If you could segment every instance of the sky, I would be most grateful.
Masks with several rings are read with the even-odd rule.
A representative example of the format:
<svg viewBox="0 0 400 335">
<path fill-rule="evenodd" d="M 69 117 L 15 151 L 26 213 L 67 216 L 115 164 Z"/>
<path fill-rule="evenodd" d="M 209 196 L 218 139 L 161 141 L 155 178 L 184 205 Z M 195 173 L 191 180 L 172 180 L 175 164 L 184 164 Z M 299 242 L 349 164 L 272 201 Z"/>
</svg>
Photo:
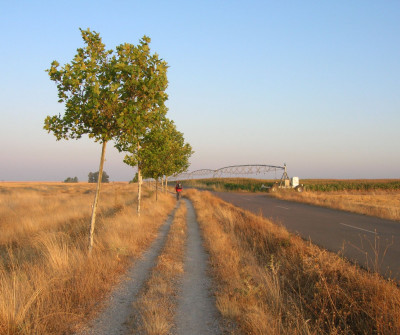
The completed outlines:
<svg viewBox="0 0 400 335">
<path fill-rule="evenodd" d="M 88 173 L 98 170 L 101 145 L 86 137 L 79 140 L 59 141 L 42 128 L 47 115 L 63 114 L 64 106 L 58 103 L 57 88 L 46 72 L 54 59 L 63 65 L 71 61 L 77 49 L 84 46 L 79 29 L 89 28 L 99 33 L 109 50 L 123 43 L 137 44 L 144 34 L 151 38 L 150 49 L 168 63 L 168 117 L 173 120 L 195 152 L 191 158 L 190 171 L 203 168 L 214 169 L 239 164 L 287 165 L 289 175 L 304 178 L 400 178 L 400 2 L 396 0 L 374 1 L 365 0 L 309 1 L 224 1 L 220 0 L 186 1 L 0 1 L 0 181 L 59 181 L 75 176 L 86 182 Z M 112 181 L 126 181 L 133 178 L 135 170 L 123 163 L 124 154 L 117 151 L 112 144 L 107 147 L 105 169 Z"/>
</svg>

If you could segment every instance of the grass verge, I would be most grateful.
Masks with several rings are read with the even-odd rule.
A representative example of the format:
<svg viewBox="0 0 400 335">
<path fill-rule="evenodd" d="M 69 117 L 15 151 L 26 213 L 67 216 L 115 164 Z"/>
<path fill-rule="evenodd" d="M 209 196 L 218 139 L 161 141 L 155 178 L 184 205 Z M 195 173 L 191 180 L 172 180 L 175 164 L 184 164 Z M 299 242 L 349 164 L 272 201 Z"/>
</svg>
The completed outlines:
<svg viewBox="0 0 400 335">
<path fill-rule="evenodd" d="M 377 275 L 368 273 L 348 263 L 339 257 L 288 233 L 285 229 L 274 224 L 268 220 L 237 208 L 213 196 L 209 193 L 190 190 L 185 193 L 192 201 L 196 209 L 199 223 L 204 233 L 205 243 L 210 255 L 213 276 L 216 284 L 216 295 L 217 307 L 224 317 L 235 322 L 244 334 L 400 334 L 400 289 L 392 282 L 388 282 Z"/>
</svg>

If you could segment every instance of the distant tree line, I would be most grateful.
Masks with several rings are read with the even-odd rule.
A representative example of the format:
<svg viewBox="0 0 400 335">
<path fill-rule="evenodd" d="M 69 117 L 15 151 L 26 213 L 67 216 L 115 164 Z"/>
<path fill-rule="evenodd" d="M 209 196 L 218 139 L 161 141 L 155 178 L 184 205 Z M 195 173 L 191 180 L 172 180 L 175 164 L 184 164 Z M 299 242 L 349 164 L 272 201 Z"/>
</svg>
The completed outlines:
<svg viewBox="0 0 400 335">
<path fill-rule="evenodd" d="M 71 178 L 73 177 L 69 177 L 64 180 L 64 183 L 78 183 L 78 177 L 74 176 L 76 177 Z"/>
</svg>

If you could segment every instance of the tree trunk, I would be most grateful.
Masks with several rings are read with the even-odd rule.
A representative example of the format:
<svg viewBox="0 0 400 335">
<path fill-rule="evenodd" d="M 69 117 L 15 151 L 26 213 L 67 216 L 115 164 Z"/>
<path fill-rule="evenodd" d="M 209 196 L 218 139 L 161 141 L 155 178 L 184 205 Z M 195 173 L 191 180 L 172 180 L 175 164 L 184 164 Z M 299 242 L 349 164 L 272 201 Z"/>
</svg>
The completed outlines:
<svg viewBox="0 0 400 335">
<path fill-rule="evenodd" d="M 168 193 L 168 178 L 166 175 L 165 180 L 166 193 L 167 191 Z"/>
<path fill-rule="evenodd" d="M 158 177 L 156 180 L 156 201 L 158 201 Z"/>
<path fill-rule="evenodd" d="M 106 147 L 107 141 L 104 141 L 102 145 L 102 150 L 99 169 L 99 174 L 97 184 L 96 192 L 93 205 L 90 225 L 89 242 L 89 254 L 90 254 L 93 248 L 94 240 L 94 232 L 96 216 L 96 212 L 97 208 L 101 185 L 103 170 L 105 154 Z"/>
<path fill-rule="evenodd" d="M 138 199 L 137 210 L 137 214 L 140 218 L 140 213 L 141 195 L 141 188 L 142 182 L 141 169 L 139 163 L 138 166 Z"/>
<path fill-rule="evenodd" d="M 161 179 L 161 191 L 164 192 L 164 176 L 162 176 Z"/>
</svg>

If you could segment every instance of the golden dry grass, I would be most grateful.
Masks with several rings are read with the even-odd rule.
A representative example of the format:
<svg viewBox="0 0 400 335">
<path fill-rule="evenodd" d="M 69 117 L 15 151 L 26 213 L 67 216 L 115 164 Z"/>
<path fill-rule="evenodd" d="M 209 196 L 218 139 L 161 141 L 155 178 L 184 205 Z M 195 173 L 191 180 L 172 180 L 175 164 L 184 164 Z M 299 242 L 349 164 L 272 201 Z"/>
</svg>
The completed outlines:
<svg viewBox="0 0 400 335">
<path fill-rule="evenodd" d="M 327 207 L 337 209 L 373 216 L 379 217 L 387 219 L 400 221 L 400 191 L 386 191 L 382 190 L 360 191 L 344 191 L 322 192 L 312 192 L 308 191 L 301 193 L 297 193 L 290 190 L 286 191 L 282 190 L 271 195 L 281 199 L 289 200 Z"/>
<path fill-rule="evenodd" d="M 142 207 L 143 213 L 139 220 L 136 214 L 135 201 L 137 195 L 135 186 L 124 183 L 105 184 L 100 195 L 100 208 L 95 233 L 95 247 L 91 256 L 87 257 L 88 237 L 88 229 L 95 185 L 86 184 L 28 183 L 0 183 L 0 190 L 0 323 L 0 334 L 66 334 L 74 332 L 85 320 L 91 317 L 98 307 L 99 302 L 117 281 L 133 258 L 138 257 L 150 244 L 157 234 L 158 229 L 175 203 L 173 197 L 161 195 L 156 205 L 153 192 L 147 192 Z"/>
<path fill-rule="evenodd" d="M 285 229 L 274 224 L 268 220 L 237 208 L 213 196 L 209 192 L 186 191 L 186 195 L 193 201 L 205 239 L 205 244 L 210 254 L 213 275 L 216 285 L 216 293 L 217 307 L 224 317 L 236 322 L 241 333 L 252 334 L 400 334 L 400 289 L 393 283 L 385 280 L 376 275 L 368 273 L 348 263 L 335 254 L 327 252 L 288 233 Z"/>
<path fill-rule="evenodd" d="M 176 309 L 176 298 L 179 281 L 184 271 L 183 266 L 187 230 L 186 219 L 186 205 L 182 201 L 179 208 L 176 212 L 165 246 L 162 251 L 157 260 L 157 264 L 152 271 L 149 279 L 135 304 L 135 309 L 139 311 L 141 317 L 135 323 L 133 333 L 138 333 L 152 335 L 160 335 L 169 334 L 174 324 L 174 317 Z"/>
</svg>

